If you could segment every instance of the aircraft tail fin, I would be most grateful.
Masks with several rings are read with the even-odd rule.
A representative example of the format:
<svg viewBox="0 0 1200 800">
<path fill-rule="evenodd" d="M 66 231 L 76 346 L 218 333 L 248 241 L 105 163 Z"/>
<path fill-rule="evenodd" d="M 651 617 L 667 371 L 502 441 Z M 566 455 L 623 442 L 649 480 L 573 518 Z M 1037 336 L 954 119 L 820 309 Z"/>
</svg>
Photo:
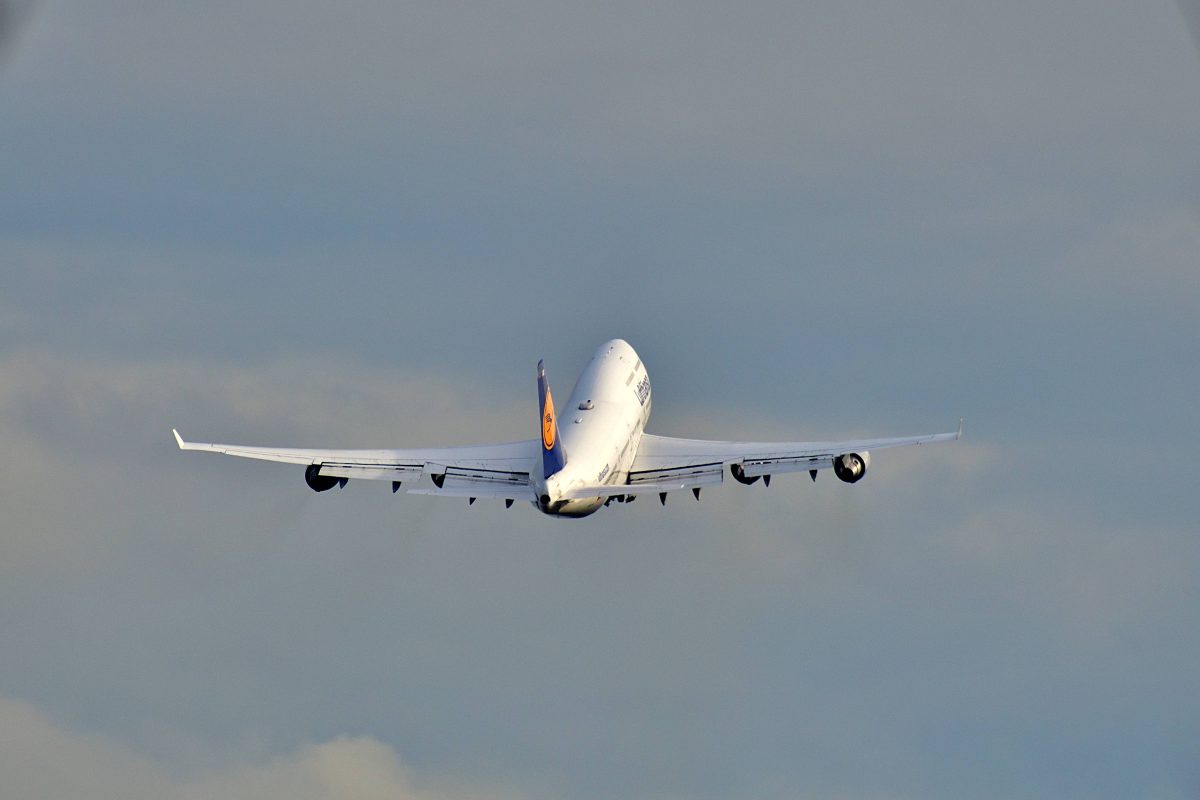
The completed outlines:
<svg viewBox="0 0 1200 800">
<path fill-rule="evenodd" d="M 544 363 L 539 361 L 537 370 L 541 429 L 543 477 L 549 477 L 562 469 L 566 462 L 566 454 L 561 443 L 551 392 L 545 376 Z"/>
</svg>

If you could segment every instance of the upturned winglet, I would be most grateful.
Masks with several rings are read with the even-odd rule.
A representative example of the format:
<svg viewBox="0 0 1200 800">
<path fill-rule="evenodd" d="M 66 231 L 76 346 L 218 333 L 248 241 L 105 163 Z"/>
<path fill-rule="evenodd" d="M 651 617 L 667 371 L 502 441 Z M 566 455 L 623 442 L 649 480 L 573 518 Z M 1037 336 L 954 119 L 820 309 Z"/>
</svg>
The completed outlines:
<svg viewBox="0 0 1200 800">
<path fill-rule="evenodd" d="M 177 443 L 180 450 L 185 449 L 185 443 L 177 430 L 173 428 L 172 432 Z"/>
<path fill-rule="evenodd" d="M 964 424 L 965 418 L 960 417 L 960 418 L 955 436 L 955 440 L 961 439 L 964 431 Z"/>
</svg>

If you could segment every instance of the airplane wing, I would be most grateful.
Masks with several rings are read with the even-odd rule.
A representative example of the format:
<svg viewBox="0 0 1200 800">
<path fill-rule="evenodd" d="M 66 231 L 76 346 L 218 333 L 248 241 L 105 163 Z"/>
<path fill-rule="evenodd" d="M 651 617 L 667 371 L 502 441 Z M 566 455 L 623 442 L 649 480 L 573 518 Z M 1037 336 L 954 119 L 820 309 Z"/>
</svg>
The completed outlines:
<svg viewBox="0 0 1200 800">
<path fill-rule="evenodd" d="M 539 454 L 538 442 L 534 440 L 497 444 L 441 448 L 350 450 L 285 448 L 190 442 L 183 439 L 177 431 L 172 430 L 181 450 L 205 451 L 251 459 L 306 465 L 305 480 L 314 490 L 323 491 L 351 479 L 390 480 L 396 492 L 402 483 L 410 483 L 409 493 L 449 496 L 533 500 L 528 476 Z"/>
<path fill-rule="evenodd" d="M 739 442 L 687 439 L 644 434 L 630 469 L 626 489 L 638 493 L 670 491 L 680 488 L 695 488 L 722 482 L 726 468 L 741 483 L 752 483 L 762 476 L 768 481 L 773 474 L 809 470 L 815 480 L 817 470 L 834 468 L 842 479 L 853 483 L 863 476 L 869 461 L 869 451 L 904 446 L 955 440 L 962 436 L 962 420 L 955 432 L 903 437 L 851 440 L 836 442 Z M 858 455 L 857 463 L 848 457 Z M 848 459 L 844 464 L 838 461 L 844 457 Z"/>
</svg>

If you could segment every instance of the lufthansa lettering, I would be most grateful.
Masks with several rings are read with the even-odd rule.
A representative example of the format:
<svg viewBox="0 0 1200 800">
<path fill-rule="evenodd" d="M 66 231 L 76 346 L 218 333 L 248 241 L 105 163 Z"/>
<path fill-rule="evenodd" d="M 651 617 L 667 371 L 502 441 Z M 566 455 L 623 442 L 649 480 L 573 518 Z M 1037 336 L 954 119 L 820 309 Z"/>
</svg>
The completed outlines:
<svg viewBox="0 0 1200 800">
<path fill-rule="evenodd" d="M 641 405 L 644 406 L 650 393 L 650 381 L 647 373 L 634 389 Z"/>
</svg>

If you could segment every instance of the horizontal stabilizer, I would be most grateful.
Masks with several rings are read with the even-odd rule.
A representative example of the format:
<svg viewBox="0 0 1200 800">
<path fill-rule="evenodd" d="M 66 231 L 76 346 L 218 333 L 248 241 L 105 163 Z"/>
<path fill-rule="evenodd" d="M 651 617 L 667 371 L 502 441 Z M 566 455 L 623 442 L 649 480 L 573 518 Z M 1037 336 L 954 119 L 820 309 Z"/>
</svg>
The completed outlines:
<svg viewBox="0 0 1200 800">
<path fill-rule="evenodd" d="M 561 494 L 561 499 L 585 499 L 599 497 L 624 496 L 650 494 L 656 494 L 722 484 L 723 476 L 720 472 L 716 472 L 670 480 L 629 484 L 596 485 L 571 488 Z"/>
<path fill-rule="evenodd" d="M 473 497 L 487 499 L 497 499 L 531 501 L 535 500 L 533 489 L 527 485 L 514 485 L 488 484 L 472 481 L 460 481 L 451 476 L 447 476 L 441 488 L 417 487 L 407 490 L 407 494 L 449 497 Z"/>
</svg>

